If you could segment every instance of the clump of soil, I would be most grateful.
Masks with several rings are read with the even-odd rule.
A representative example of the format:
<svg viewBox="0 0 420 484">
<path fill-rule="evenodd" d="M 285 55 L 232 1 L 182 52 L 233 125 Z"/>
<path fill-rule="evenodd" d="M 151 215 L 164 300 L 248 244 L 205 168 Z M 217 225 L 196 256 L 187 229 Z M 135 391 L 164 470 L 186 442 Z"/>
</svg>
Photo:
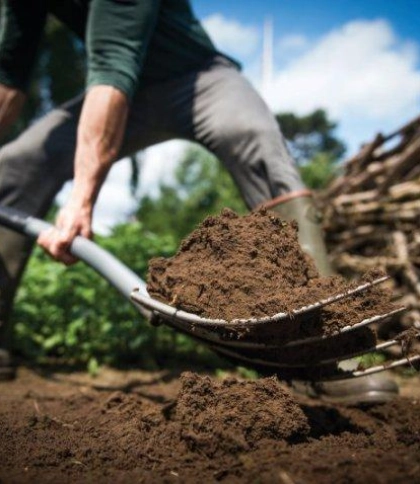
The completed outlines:
<svg viewBox="0 0 420 484">
<path fill-rule="evenodd" d="M 210 216 L 183 241 L 176 255 L 170 259 L 156 258 L 151 260 L 149 266 L 148 291 L 151 296 L 198 315 L 229 320 L 273 315 L 276 310 L 287 310 L 289 289 L 306 286 L 318 275 L 314 264 L 301 250 L 297 240 L 297 224 L 285 222 L 273 213 L 265 211 L 258 211 L 242 217 L 228 209 L 224 209 L 220 216 Z M 274 301 L 278 302 L 278 293 L 282 293 L 281 305 L 276 305 Z"/>
<path fill-rule="evenodd" d="M 401 345 L 402 354 L 405 356 L 410 356 L 411 353 L 418 354 L 418 352 L 415 346 L 415 342 L 420 340 L 420 330 L 414 327 L 412 327 L 398 334 L 395 338 Z"/>
<path fill-rule="evenodd" d="M 303 437 L 309 433 L 309 425 L 306 417 L 288 390 L 275 378 L 267 378 L 254 381 L 242 381 L 232 378 L 221 381 L 191 373 L 185 373 L 181 378 L 182 388 L 173 408 L 167 415 L 170 420 L 178 422 L 184 428 L 183 437 L 191 449 L 198 449 L 207 455 L 213 456 L 220 452 L 241 452 L 251 449 L 255 443 L 265 439 L 270 439 L 292 441 Z"/>
<path fill-rule="evenodd" d="M 155 258 L 150 261 L 147 290 L 152 297 L 183 310 L 205 317 L 228 320 L 258 318 L 274 315 L 281 312 L 288 312 L 338 293 L 347 291 L 352 287 L 341 277 L 320 277 L 312 259 L 302 251 L 298 241 L 298 223 L 284 221 L 273 212 L 262 209 L 241 217 L 229 209 L 224 209 L 220 215 L 209 217 L 183 241 L 177 253 L 171 258 Z M 333 305 L 319 316 L 328 322 L 324 328 L 326 334 L 345 326 L 390 309 L 389 296 L 383 290 L 375 288 L 366 293 Z"/>
</svg>

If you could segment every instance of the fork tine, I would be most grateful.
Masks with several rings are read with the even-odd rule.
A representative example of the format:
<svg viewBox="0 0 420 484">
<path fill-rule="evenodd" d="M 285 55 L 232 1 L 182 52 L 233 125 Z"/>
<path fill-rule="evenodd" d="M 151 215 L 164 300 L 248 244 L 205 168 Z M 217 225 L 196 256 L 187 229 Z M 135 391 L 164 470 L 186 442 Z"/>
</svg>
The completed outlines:
<svg viewBox="0 0 420 484">
<path fill-rule="evenodd" d="M 227 339 L 226 335 L 222 335 L 209 329 L 198 326 L 194 327 L 193 329 L 184 323 L 177 320 L 168 321 L 168 324 L 206 343 L 219 345 L 223 347 L 236 348 L 243 350 L 266 350 L 283 349 L 318 343 L 344 334 L 348 334 L 352 331 L 360 329 L 376 323 L 380 323 L 390 318 L 403 312 L 406 308 L 398 308 L 396 310 L 371 317 L 361 321 L 352 326 L 347 326 L 334 333 L 327 335 L 322 335 L 295 340 L 284 343 L 265 343 L 233 339 Z"/>
<path fill-rule="evenodd" d="M 231 357 L 242 357 L 244 361 L 246 360 L 250 363 L 254 362 L 261 365 L 265 364 L 273 367 L 275 366 L 285 368 L 304 368 L 309 365 L 314 366 L 319 366 L 328 365 L 355 358 L 371 353 L 379 352 L 396 345 L 402 345 L 398 340 L 389 340 L 370 347 L 357 351 L 340 355 L 335 357 L 327 358 L 309 362 L 298 362 L 282 361 L 278 359 L 273 360 L 258 358 L 258 359 L 251 356 L 236 352 L 233 350 L 225 348 L 221 349 L 213 346 L 214 349 Z"/>
<path fill-rule="evenodd" d="M 370 348 L 368 348 L 357 351 L 343 355 L 333 358 L 327 358 L 316 362 L 317 365 L 324 365 L 338 362 L 359 357 L 370 353 L 374 353 L 382 351 L 396 345 L 401 345 L 401 342 L 395 340 L 389 340 L 378 344 Z"/>
<path fill-rule="evenodd" d="M 357 370 L 349 371 L 332 376 L 326 377 L 325 380 L 334 380 L 348 378 L 356 378 L 370 375 L 376 373 L 389 370 L 394 369 L 398 367 L 407 365 L 411 365 L 415 362 L 420 360 L 420 354 L 416 354 L 396 360 L 390 361 L 385 362 L 382 364 L 374 366 L 361 370 Z"/>
<path fill-rule="evenodd" d="M 352 289 L 337 294 L 309 305 L 303 306 L 287 313 L 283 312 L 271 316 L 259 318 L 237 319 L 229 322 L 223 319 L 218 319 L 204 318 L 169 305 L 156 300 L 136 288 L 131 294 L 131 298 L 136 305 L 143 309 L 155 312 L 161 316 L 166 322 L 170 320 L 207 327 L 227 326 L 229 329 L 246 328 L 271 322 L 279 321 L 293 317 L 309 314 L 323 307 L 350 297 L 388 280 L 391 276 L 383 276 L 371 281 L 360 285 Z"/>
<path fill-rule="evenodd" d="M 367 318 L 358 323 L 341 328 L 339 330 L 328 335 L 323 335 L 306 338 L 298 340 L 295 340 L 285 344 L 284 347 L 294 347 L 308 344 L 318 342 L 354 331 L 373 324 L 383 322 L 391 317 L 395 316 L 405 311 L 406 309 L 405 307 L 401 307 L 389 312 Z"/>
<path fill-rule="evenodd" d="M 387 361 L 381 364 L 364 369 L 354 370 L 338 371 L 325 377 L 319 377 L 325 380 L 330 380 L 350 378 L 355 378 L 365 376 L 379 372 L 396 368 L 400 366 L 408 365 L 420 360 L 420 354 L 415 354 L 410 356 L 406 356 L 397 360 Z M 275 371 L 287 370 L 291 369 L 296 371 L 301 370 L 303 371 L 309 367 L 305 366 L 292 366 L 276 361 L 265 360 L 260 358 L 247 356 L 229 349 L 216 347 L 214 350 L 218 353 L 229 358 L 237 361 L 247 366 L 262 368 L 266 368 Z M 324 361 L 322 365 L 317 363 L 310 368 L 313 370 L 320 369 L 324 363 L 326 365 L 330 362 Z M 349 359 L 349 356 L 342 359 L 345 360 Z M 331 362 L 336 364 L 336 360 Z M 374 351 L 375 347 L 371 350 Z"/>
</svg>

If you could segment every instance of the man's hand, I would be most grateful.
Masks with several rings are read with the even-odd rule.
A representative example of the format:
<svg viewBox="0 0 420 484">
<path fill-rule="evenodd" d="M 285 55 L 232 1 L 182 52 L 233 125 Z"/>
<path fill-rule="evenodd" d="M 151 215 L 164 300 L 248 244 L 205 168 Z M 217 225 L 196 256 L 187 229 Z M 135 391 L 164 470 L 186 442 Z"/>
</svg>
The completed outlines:
<svg viewBox="0 0 420 484">
<path fill-rule="evenodd" d="M 18 89 L 12 88 L 2 84 L 0 84 L 0 140 L 7 131 L 9 127 L 11 127 L 18 117 L 24 104 L 26 98 L 24 93 Z"/>
<path fill-rule="evenodd" d="M 92 238 L 91 224 L 92 222 L 92 214 L 67 204 L 59 213 L 55 222 L 55 226 L 41 233 L 37 240 L 38 244 L 42 247 L 55 259 L 62 262 L 67 265 L 74 264 L 78 259 L 70 254 L 69 249 L 72 242 L 78 234 L 86 238 Z"/>
<path fill-rule="evenodd" d="M 112 86 L 98 85 L 91 88 L 86 95 L 78 127 L 77 143 L 74 166 L 75 171 L 74 182 L 70 198 L 59 214 L 54 228 L 46 231 L 38 237 L 38 242 L 52 257 L 67 264 L 75 263 L 76 259 L 67 251 L 76 235 L 81 235 L 88 238 L 92 236 L 91 228 L 93 208 L 98 194 L 104 180 L 113 162 L 117 159 L 124 134 L 128 110 L 128 103 L 125 94 Z"/>
</svg>

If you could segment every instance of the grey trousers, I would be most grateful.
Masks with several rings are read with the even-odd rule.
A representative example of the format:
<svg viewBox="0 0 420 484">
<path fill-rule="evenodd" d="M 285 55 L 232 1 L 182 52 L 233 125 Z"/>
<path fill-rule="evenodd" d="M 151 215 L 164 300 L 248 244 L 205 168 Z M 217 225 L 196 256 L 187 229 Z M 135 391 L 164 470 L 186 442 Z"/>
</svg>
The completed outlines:
<svg viewBox="0 0 420 484">
<path fill-rule="evenodd" d="M 217 156 L 230 172 L 249 208 L 253 208 L 266 201 L 284 194 L 304 188 L 275 119 L 264 102 L 248 82 L 228 60 L 218 57 L 201 70 L 170 81 L 139 89 L 132 102 L 120 158 L 155 144 L 172 139 L 184 139 L 197 142 Z M 14 141 L 0 148 L 0 205 L 12 206 L 38 217 L 44 217 L 58 192 L 66 181 L 72 178 L 77 126 L 83 100 L 81 96 L 52 111 L 33 125 Z M 10 347 L 11 329 L 8 323 L 14 295 L 34 242 L 5 228 L 0 228 L 0 347 Z"/>
</svg>

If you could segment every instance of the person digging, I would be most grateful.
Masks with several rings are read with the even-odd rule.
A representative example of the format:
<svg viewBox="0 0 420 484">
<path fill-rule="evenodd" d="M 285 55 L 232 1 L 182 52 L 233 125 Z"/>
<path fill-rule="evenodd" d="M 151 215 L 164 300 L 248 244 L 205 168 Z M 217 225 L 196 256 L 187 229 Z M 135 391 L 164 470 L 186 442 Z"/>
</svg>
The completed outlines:
<svg viewBox="0 0 420 484">
<path fill-rule="evenodd" d="M 92 214 L 98 193 L 112 164 L 119 159 L 155 144 L 174 139 L 184 139 L 199 143 L 217 157 L 229 171 L 249 209 L 265 204 L 286 220 L 298 220 L 301 247 L 312 256 L 320 273 L 326 275 L 332 274 L 319 221 L 311 215 L 314 211 L 312 196 L 303 184 L 276 120 L 263 100 L 241 73 L 239 64 L 216 48 L 195 16 L 188 0 L 133 0 L 127 3 L 116 0 L 43 0 L 21 1 L 3 0 L 1 6 L 0 63 L 0 136 L 16 121 L 23 106 L 48 14 L 52 15 L 73 31 L 85 45 L 87 56 L 86 92 L 54 109 L 33 124 L 16 139 L 0 149 L 0 205 L 16 208 L 36 217 L 44 217 L 65 182 L 73 178 L 72 191 L 66 204 L 61 208 L 53 228 L 42 233 L 37 241 L 53 258 L 66 264 L 76 262 L 68 250 L 75 236 L 92 237 Z M 10 318 L 14 296 L 32 248 L 31 240 L 4 228 L 0 228 L 0 380 L 15 378 L 15 370 L 11 359 L 12 329 Z M 375 376 L 318 384 L 302 388 L 304 392 L 316 397 L 355 401 L 385 401 L 398 394 L 398 387 L 391 381 Z"/>
</svg>

